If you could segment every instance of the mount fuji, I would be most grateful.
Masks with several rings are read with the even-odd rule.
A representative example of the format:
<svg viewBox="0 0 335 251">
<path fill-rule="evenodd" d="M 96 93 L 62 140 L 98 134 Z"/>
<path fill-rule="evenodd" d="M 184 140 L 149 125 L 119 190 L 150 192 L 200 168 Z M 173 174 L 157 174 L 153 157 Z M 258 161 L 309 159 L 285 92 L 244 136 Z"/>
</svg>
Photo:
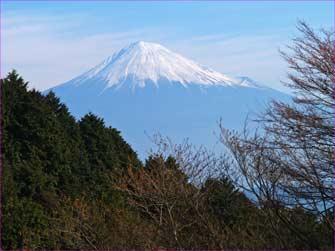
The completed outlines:
<svg viewBox="0 0 335 251">
<path fill-rule="evenodd" d="M 224 126 L 233 129 L 240 129 L 243 125 L 247 115 L 253 112 L 261 112 L 266 102 L 271 99 L 288 100 L 288 95 L 261 85 L 247 77 L 231 77 L 208 68 L 169 50 L 163 46 L 159 44 L 140 41 L 129 45 L 86 72 L 71 80 L 46 91 L 46 93 L 52 90 L 69 108 L 72 113 L 78 118 L 88 112 L 92 112 L 104 118 L 106 123 L 120 130 L 125 138 L 143 158 L 152 145 L 148 136 L 157 133 L 170 137 L 175 143 L 187 138 L 197 145 L 203 145 L 211 148 L 216 146 L 217 139 L 213 132 L 218 130 L 217 122 L 221 118 Z"/>
</svg>

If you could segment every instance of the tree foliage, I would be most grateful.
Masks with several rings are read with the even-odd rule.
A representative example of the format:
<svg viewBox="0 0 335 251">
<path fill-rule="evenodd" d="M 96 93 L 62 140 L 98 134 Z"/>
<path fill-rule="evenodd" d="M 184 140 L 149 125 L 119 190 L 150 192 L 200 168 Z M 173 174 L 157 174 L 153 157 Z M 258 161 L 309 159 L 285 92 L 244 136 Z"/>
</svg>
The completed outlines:
<svg viewBox="0 0 335 251">
<path fill-rule="evenodd" d="M 3 162 L 3 233 L 2 237 L 3 248 L 18 249 L 24 248 L 37 249 L 64 248 L 75 247 L 82 244 L 73 243 L 74 238 L 80 239 L 83 244 L 88 245 L 88 240 L 84 240 L 85 235 L 73 230 L 61 229 L 69 224 L 65 218 L 72 217 L 70 212 L 64 211 L 64 207 L 69 207 L 72 202 L 84 203 L 81 200 L 90 200 L 103 201 L 107 204 L 115 207 L 122 205 L 122 197 L 112 187 L 109 183 L 111 173 L 115 176 L 120 174 L 120 170 L 129 166 L 137 167 L 141 165 L 136 154 L 122 138 L 116 129 L 105 126 L 103 121 L 92 114 L 87 115 L 77 122 L 70 114 L 66 106 L 52 93 L 45 96 L 34 90 L 27 90 L 27 83 L 13 70 L 6 78 L 1 81 L 3 96 L 3 146 L 2 150 Z M 53 234 L 61 240 L 61 235 L 69 231 L 74 231 L 69 240 L 56 241 L 52 236 Z M 73 224 L 80 224 L 73 219 Z M 59 224 L 60 220 L 65 225 Z"/>
<path fill-rule="evenodd" d="M 334 32 L 323 30 L 319 32 L 312 30 L 305 22 L 299 22 L 298 27 L 301 36 L 293 40 L 293 45 L 289 46 L 288 51 L 282 54 L 290 69 L 287 85 L 293 90 L 293 98 L 291 103 L 286 103 L 274 101 L 269 105 L 266 111 L 258 120 L 262 132 L 251 135 L 246 131 L 238 134 L 221 127 L 222 141 L 231 152 L 230 165 L 227 169 L 238 187 L 252 195 L 258 205 L 265 208 L 272 223 L 271 231 L 278 231 L 278 237 L 283 234 L 276 228 L 281 225 L 285 226 L 290 234 L 287 239 L 281 238 L 279 245 L 284 248 L 295 248 L 302 246 L 308 249 L 316 249 L 331 248 L 333 244 L 333 232 L 334 188 L 334 98 Z M 316 237 L 322 232 L 324 238 Z M 294 242 L 298 246 L 290 246 Z"/>
</svg>

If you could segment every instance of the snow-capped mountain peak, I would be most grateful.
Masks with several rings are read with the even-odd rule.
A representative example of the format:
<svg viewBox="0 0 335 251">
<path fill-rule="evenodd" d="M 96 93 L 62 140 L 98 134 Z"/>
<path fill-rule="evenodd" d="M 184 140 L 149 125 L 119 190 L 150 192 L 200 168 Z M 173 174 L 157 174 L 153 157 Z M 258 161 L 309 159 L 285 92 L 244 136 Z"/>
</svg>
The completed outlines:
<svg viewBox="0 0 335 251">
<path fill-rule="evenodd" d="M 152 83 L 158 86 L 161 81 L 167 81 L 171 83 L 179 83 L 186 87 L 190 84 L 195 84 L 207 86 L 219 85 L 222 86 L 243 86 L 256 87 L 253 82 L 246 79 L 234 78 L 210 69 L 167 49 L 163 46 L 159 44 L 150 42 L 138 41 L 127 46 L 106 59 L 98 65 L 87 72 L 68 82 L 78 86 L 84 83 L 93 82 L 97 80 L 104 82 L 104 90 L 113 87 L 119 88 L 123 86 L 128 85 L 133 88 L 138 87 L 145 87 L 145 84 Z"/>
</svg>

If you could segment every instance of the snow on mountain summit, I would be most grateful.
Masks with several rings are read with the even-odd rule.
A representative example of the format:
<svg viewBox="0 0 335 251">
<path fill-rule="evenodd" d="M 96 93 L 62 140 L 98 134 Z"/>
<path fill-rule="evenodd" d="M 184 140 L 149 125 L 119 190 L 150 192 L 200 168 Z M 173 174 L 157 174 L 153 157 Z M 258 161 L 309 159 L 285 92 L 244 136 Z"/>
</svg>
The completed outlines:
<svg viewBox="0 0 335 251">
<path fill-rule="evenodd" d="M 179 83 L 186 87 L 189 84 L 195 84 L 211 86 L 211 85 L 232 86 L 246 86 L 255 87 L 254 83 L 245 79 L 229 77 L 199 64 L 176 53 L 169 50 L 160 44 L 139 41 L 129 45 L 105 60 L 95 67 L 76 78 L 68 82 L 77 86 L 98 79 L 106 84 L 104 89 L 111 87 L 120 87 L 129 83 L 133 87 L 143 87 L 149 82 L 154 83 L 157 87 L 160 80 L 167 81 L 173 83 Z"/>
</svg>

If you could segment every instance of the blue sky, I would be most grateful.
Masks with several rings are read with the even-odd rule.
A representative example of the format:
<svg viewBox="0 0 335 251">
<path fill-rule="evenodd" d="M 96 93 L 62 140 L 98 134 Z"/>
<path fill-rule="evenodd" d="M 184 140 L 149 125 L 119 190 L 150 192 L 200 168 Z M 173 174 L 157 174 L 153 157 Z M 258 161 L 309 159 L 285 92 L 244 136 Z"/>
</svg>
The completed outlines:
<svg viewBox="0 0 335 251">
<path fill-rule="evenodd" d="M 1 72 L 2 76 L 15 67 L 30 83 L 30 86 L 42 90 L 64 82 L 87 70 L 115 52 L 133 41 L 142 40 L 160 43 L 172 50 L 223 73 L 235 76 L 248 76 L 262 83 L 276 88 L 283 89 L 280 81 L 285 81 L 286 65 L 277 52 L 279 48 L 283 49 L 297 33 L 295 27 L 298 19 L 304 20 L 314 28 L 333 28 L 334 20 L 334 3 L 330 1 L 291 1 L 276 2 L 272 1 L 202 2 L 101 2 L 77 1 L 68 2 L 60 1 L 23 1 L 19 2 L 1 1 L 1 37 L 2 63 Z"/>
</svg>

